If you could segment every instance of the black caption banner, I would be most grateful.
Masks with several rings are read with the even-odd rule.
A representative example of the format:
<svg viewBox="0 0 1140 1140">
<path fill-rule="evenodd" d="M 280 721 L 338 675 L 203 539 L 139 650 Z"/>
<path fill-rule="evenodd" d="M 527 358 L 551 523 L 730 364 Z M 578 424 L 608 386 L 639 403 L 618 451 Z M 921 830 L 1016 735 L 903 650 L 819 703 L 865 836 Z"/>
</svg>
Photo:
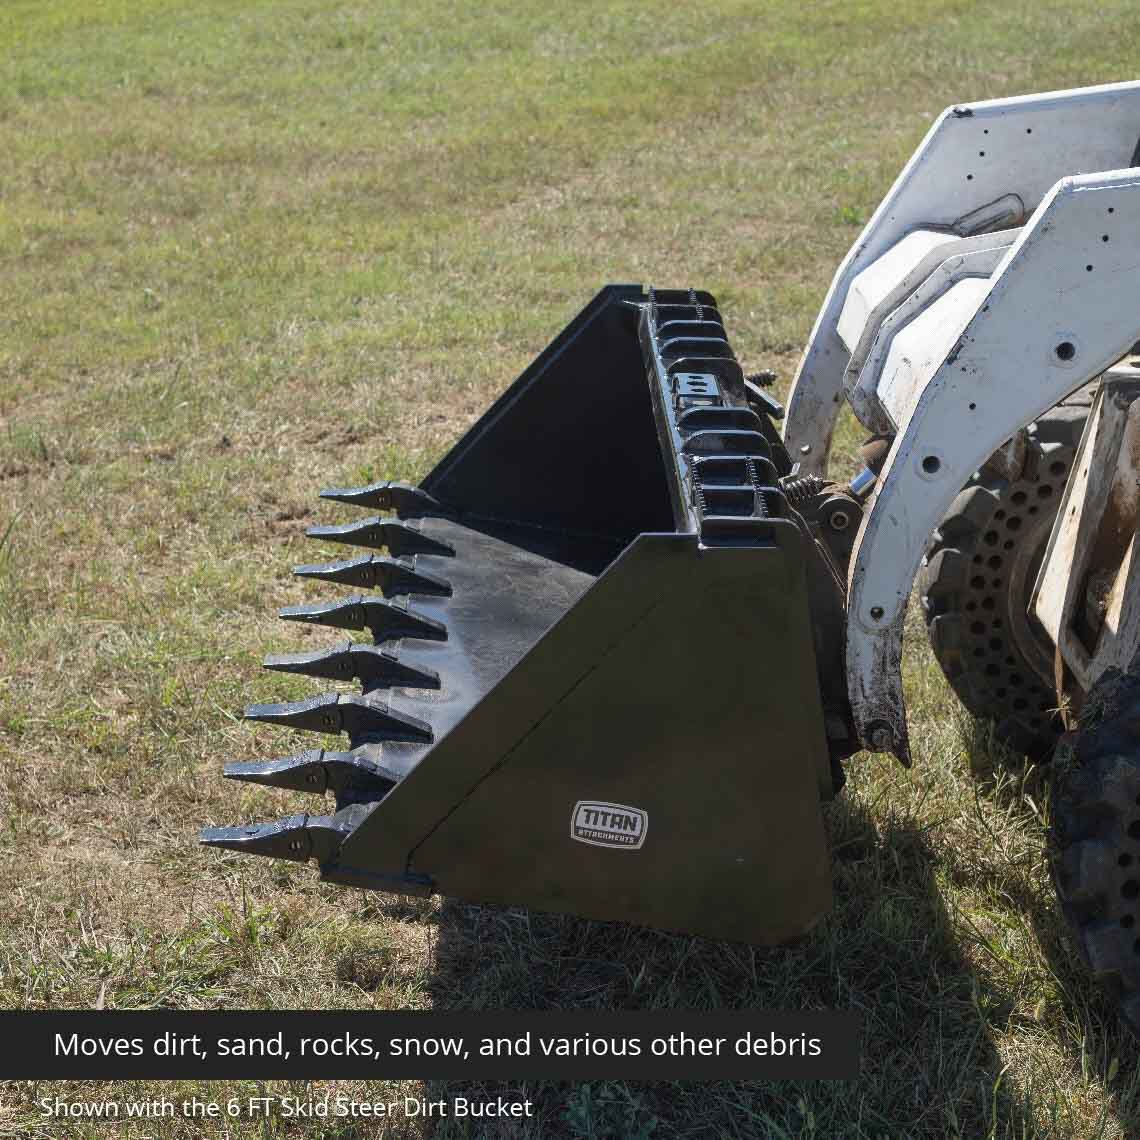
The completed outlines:
<svg viewBox="0 0 1140 1140">
<path fill-rule="evenodd" d="M 860 1018 L 857 1014 L 832 1012 L 416 1012 L 187 1012 L 157 1011 L 0 1011 L 0 1079 L 70 1080 L 211 1079 L 291 1079 L 590 1080 L 853 1079 L 859 1075 Z"/>
</svg>

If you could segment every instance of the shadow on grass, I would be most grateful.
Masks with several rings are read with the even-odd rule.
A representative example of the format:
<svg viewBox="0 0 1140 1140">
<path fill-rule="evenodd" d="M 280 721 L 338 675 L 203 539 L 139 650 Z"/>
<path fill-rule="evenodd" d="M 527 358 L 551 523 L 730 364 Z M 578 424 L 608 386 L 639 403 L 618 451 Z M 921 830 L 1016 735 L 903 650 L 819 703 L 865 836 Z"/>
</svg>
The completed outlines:
<svg viewBox="0 0 1140 1140">
<path fill-rule="evenodd" d="M 811 935 L 792 947 L 770 950 L 644 930 L 631 926 L 452 903 L 443 909 L 431 987 L 436 1009 L 855 1009 L 864 1015 L 862 1078 L 851 1082 L 624 1083 L 496 1085 L 436 1085 L 429 1096 L 525 1096 L 536 1102 L 533 1122 L 467 1131 L 455 1120 L 444 1121 L 435 1135 L 571 1137 L 921 1137 L 1030 1135 L 1033 1123 L 1003 1093 L 1000 1062 L 985 1031 L 985 1011 L 998 997 L 986 992 L 959 951 L 934 878 L 935 859 L 923 830 L 912 820 L 887 815 L 877 823 L 860 804 L 841 798 L 827 809 L 833 853 L 834 911 Z"/>
</svg>

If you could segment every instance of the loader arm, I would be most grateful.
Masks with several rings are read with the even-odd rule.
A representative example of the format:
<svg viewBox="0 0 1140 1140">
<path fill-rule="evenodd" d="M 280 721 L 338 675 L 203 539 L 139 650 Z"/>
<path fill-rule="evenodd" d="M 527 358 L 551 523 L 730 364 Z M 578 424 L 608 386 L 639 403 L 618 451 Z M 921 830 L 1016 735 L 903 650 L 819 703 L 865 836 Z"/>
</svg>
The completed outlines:
<svg viewBox="0 0 1140 1140">
<path fill-rule="evenodd" d="M 846 672 L 852 711 L 861 739 L 877 751 L 893 751 L 904 763 L 910 760 L 900 670 L 904 612 L 925 544 L 959 490 L 992 452 L 1024 425 L 1121 358 L 1140 332 L 1133 291 L 1140 262 L 1140 171 L 1132 169 L 1062 179 L 1049 191 L 989 280 L 961 279 L 894 337 L 878 386 L 878 402 L 898 428 L 855 545 L 849 571 Z M 983 564 L 977 572 L 999 576 L 1018 535 L 994 530 L 992 564 Z"/>
<path fill-rule="evenodd" d="M 1080 171 L 1115 170 L 1131 165 L 1140 137 L 1140 83 L 1132 82 L 958 105 L 948 109 L 937 119 L 837 270 L 812 331 L 791 389 L 784 434 L 805 473 L 825 474 L 832 434 L 843 403 L 844 379 L 854 345 L 846 345 L 840 334 L 840 319 L 856 277 L 916 229 L 943 230 L 950 236 L 964 237 L 1021 224 L 1061 177 Z"/>
</svg>

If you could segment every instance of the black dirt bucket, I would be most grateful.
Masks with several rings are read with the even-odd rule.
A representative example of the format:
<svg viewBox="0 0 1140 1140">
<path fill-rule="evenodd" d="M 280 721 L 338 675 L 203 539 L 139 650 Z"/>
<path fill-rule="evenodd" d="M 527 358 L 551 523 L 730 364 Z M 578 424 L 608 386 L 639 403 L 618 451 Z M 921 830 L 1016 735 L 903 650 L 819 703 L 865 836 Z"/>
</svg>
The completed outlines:
<svg viewBox="0 0 1140 1140">
<path fill-rule="evenodd" d="M 789 465 L 771 418 L 780 408 L 742 375 L 711 295 L 609 285 L 586 307 L 422 482 L 323 492 L 323 496 L 392 514 L 310 531 L 315 537 L 388 552 L 298 569 L 299 574 L 368 591 L 283 611 L 285 618 L 371 634 L 318 652 L 270 657 L 267 667 L 360 684 L 360 690 L 247 710 L 252 719 L 347 735 L 349 748 L 227 766 L 226 776 L 293 790 L 335 794 L 336 811 L 202 833 L 211 846 L 319 863 L 324 879 L 364 887 L 532 907 L 762 943 L 781 941 L 806 929 L 829 907 L 830 877 L 819 803 L 833 792 L 817 658 L 823 649 L 812 608 L 842 608 L 842 589 L 779 487 Z"/>
</svg>

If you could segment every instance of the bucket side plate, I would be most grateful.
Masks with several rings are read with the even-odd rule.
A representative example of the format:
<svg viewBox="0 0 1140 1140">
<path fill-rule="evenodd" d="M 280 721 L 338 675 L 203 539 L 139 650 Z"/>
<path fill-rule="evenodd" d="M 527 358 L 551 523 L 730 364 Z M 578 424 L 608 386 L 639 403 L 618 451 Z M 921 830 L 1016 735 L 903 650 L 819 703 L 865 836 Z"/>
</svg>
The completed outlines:
<svg viewBox="0 0 1140 1140">
<path fill-rule="evenodd" d="M 800 534 L 792 524 L 775 521 L 770 545 L 703 547 L 693 535 L 643 535 L 504 678 L 360 824 L 321 872 L 329 879 L 366 887 L 402 874 L 438 892 L 477 901 L 512 904 L 761 943 L 779 943 L 809 928 L 830 906 L 830 874 L 820 808 L 820 777 L 828 765 L 809 622 Z M 587 841 L 571 833 L 581 803 L 627 807 L 645 821 L 639 846 Z"/>
</svg>

